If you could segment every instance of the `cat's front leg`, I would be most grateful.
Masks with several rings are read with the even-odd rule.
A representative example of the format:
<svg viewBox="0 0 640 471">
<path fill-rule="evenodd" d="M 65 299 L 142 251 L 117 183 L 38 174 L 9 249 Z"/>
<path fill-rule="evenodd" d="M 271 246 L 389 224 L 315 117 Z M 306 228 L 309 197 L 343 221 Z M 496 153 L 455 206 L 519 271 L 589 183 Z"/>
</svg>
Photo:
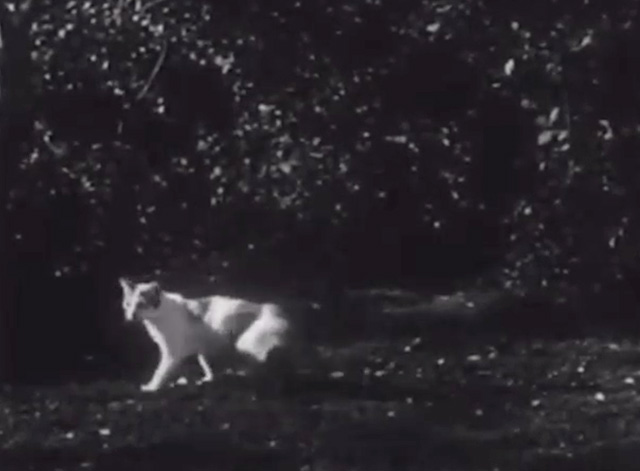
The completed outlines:
<svg viewBox="0 0 640 471">
<path fill-rule="evenodd" d="M 213 373 L 207 359 L 203 354 L 199 354 L 197 358 L 203 373 L 203 376 L 198 380 L 197 384 L 201 384 L 211 382 L 213 379 Z"/>
<path fill-rule="evenodd" d="M 168 380 L 180 364 L 181 360 L 167 355 L 163 355 L 150 381 L 140 387 L 141 391 L 146 392 L 153 392 L 159 390 Z"/>
</svg>

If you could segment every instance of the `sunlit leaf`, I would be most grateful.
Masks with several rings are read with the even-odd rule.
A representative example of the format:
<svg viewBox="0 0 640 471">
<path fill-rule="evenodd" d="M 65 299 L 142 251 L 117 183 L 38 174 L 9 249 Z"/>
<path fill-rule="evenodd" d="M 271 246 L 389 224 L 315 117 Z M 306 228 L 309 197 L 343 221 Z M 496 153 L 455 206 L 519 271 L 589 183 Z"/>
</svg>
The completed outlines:
<svg viewBox="0 0 640 471">
<path fill-rule="evenodd" d="M 515 63 L 514 59 L 510 59 L 505 63 L 504 67 L 504 71 L 505 75 L 510 76 L 512 75 L 515 69 Z"/>
</svg>

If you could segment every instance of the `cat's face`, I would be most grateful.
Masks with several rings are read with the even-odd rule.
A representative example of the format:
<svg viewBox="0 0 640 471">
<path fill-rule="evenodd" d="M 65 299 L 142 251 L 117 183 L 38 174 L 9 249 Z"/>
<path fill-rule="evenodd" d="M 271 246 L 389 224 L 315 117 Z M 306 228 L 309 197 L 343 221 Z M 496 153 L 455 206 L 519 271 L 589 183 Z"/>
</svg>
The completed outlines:
<svg viewBox="0 0 640 471">
<path fill-rule="evenodd" d="M 138 320 L 158 309 L 161 303 L 161 288 L 157 282 L 140 283 L 136 284 L 129 281 L 121 277 L 119 281 L 123 290 L 122 307 L 123 307 L 125 320 L 129 321 Z"/>
</svg>

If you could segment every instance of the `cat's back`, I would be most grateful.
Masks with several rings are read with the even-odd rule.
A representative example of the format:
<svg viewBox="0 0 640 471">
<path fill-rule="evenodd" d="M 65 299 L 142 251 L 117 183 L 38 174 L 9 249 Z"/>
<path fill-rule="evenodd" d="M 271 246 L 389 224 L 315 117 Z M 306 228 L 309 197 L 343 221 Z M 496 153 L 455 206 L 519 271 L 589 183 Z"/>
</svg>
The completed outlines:
<svg viewBox="0 0 640 471">
<path fill-rule="evenodd" d="M 203 320 L 207 326 L 216 332 L 231 337 L 236 337 L 246 330 L 253 323 L 254 323 L 260 314 L 261 306 L 253 302 L 225 296 L 213 296 L 201 301 L 199 307 Z"/>
</svg>

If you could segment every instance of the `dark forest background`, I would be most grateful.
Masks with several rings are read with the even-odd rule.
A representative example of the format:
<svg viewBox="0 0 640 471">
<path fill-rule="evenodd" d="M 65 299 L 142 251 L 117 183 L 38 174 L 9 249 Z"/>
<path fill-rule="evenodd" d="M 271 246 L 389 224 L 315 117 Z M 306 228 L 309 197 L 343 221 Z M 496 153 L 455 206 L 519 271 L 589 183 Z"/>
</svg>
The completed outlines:
<svg viewBox="0 0 640 471">
<path fill-rule="evenodd" d="M 124 345 L 117 276 L 172 277 L 186 287 L 207 279 L 214 289 L 254 291 L 270 296 L 298 296 L 333 303 L 347 287 L 408 285 L 439 293 L 463 284 L 562 305 L 582 316 L 631 317 L 637 302 L 640 181 L 640 75 L 638 1 L 618 0 L 513 2 L 386 0 L 313 1 L 267 0 L 44 1 L 0 2 L 1 54 L 0 137 L 3 372 L 12 379 L 65 365 L 79 366 L 84 355 L 115 355 Z M 556 307 L 525 315 L 558 315 Z"/>
</svg>

